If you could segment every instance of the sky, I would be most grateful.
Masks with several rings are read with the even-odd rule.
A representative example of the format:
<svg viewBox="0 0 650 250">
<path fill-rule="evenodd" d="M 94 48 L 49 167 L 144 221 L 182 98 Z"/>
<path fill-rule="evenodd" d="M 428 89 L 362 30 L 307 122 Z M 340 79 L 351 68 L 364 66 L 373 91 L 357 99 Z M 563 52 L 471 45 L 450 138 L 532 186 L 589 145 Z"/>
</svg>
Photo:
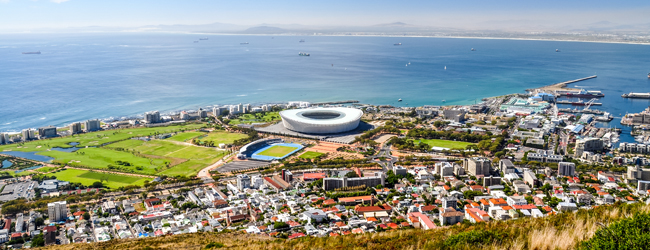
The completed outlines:
<svg viewBox="0 0 650 250">
<path fill-rule="evenodd" d="M 262 24 L 298 24 L 314 26 L 364 26 L 396 22 L 401 22 L 421 26 L 464 28 L 502 28 L 522 26 L 531 27 L 543 26 L 547 27 L 582 26 L 600 22 L 609 22 L 620 25 L 637 24 L 650 24 L 650 0 L 626 0 L 622 1 L 600 0 L 581 1 L 569 0 L 547 0 L 543 1 L 523 0 L 413 0 L 409 1 L 389 0 L 329 0 L 325 1 L 239 0 L 224 1 L 220 0 L 0 0 L 0 30 L 26 30 L 40 28 L 58 28 L 96 26 L 133 27 L 152 25 L 227 23 L 250 26 Z"/>
</svg>

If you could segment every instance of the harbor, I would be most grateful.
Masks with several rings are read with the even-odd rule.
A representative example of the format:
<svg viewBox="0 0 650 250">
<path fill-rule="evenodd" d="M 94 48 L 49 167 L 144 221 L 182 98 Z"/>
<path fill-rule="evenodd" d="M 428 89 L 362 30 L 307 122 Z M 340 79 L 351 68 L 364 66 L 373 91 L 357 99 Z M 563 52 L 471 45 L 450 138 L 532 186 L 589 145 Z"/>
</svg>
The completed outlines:
<svg viewBox="0 0 650 250">
<path fill-rule="evenodd" d="M 631 92 L 627 94 L 624 94 L 620 97 L 627 98 L 646 99 L 650 99 L 650 93 L 637 93 Z"/>
<path fill-rule="evenodd" d="M 565 108 L 562 108 L 558 109 L 558 111 L 566 113 L 578 113 L 591 114 L 595 114 L 600 115 L 605 114 L 605 111 L 598 110 L 592 109 L 575 109 Z"/>
<path fill-rule="evenodd" d="M 576 106 L 584 106 L 588 105 L 593 106 L 602 106 L 602 103 L 598 103 L 594 102 L 593 103 L 585 102 L 581 100 L 577 101 L 563 100 L 559 100 L 555 102 L 558 104 L 566 104 Z"/>
</svg>

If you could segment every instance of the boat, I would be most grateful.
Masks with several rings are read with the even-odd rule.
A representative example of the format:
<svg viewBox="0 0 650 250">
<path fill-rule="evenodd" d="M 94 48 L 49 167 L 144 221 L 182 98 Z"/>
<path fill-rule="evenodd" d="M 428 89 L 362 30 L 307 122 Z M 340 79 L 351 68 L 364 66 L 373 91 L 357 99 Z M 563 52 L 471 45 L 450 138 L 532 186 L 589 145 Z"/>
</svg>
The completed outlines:
<svg viewBox="0 0 650 250">
<path fill-rule="evenodd" d="M 298 42 L 302 43 L 305 42 L 305 41 L 306 40 L 302 39 Z"/>
<path fill-rule="evenodd" d="M 471 51 L 477 51 L 473 48 L 471 48 Z"/>
<path fill-rule="evenodd" d="M 568 97 L 576 97 L 587 98 L 604 97 L 604 95 L 602 92 L 598 91 L 587 91 L 583 89 L 579 90 L 581 91 L 575 92 L 567 92 L 562 95 L 564 95 Z"/>
<path fill-rule="evenodd" d="M 310 56 L 310 54 L 309 53 L 299 52 L 299 56 Z"/>
<path fill-rule="evenodd" d="M 402 43 L 395 43 L 394 46 L 398 46 L 403 44 Z"/>
<path fill-rule="evenodd" d="M 35 51 L 37 52 L 22 52 L 22 54 L 41 54 L 41 52 L 39 51 Z"/>
<path fill-rule="evenodd" d="M 447 102 L 445 101 L 447 100 L 442 100 L 443 103 Z"/>
<path fill-rule="evenodd" d="M 399 100 L 398 98 L 398 102 L 402 102 L 402 101 L 401 97 Z"/>
<path fill-rule="evenodd" d="M 247 45 L 250 43 L 246 42 L 242 42 L 244 43 L 240 43 L 240 45 Z"/>
<path fill-rule="evenodd" d="M 208 40 L 208 38 L 199 38 L 199 40 Z"/>
<path fill-rule="evenodd" d="M 558 49 L 556 49 L 555 52 L 560 52 L 560 50 Z"/>
<path fill-rule="evenodd" d="M 445 71 L 447 69 L 445 65 L 444 68 Z"/>
<path fill-rule="evenodd" d="M 650 73 L 648 73 L 648 77 L 650 80 Z"/>
<path fill-rule="evenodd" d="M 650 99 L 650 93 L 637 93 L 632 92 L 625 94 L 621 95 L 621 97 L 626 98 L 631 98 L 646 99 Z"/>
<path fill-rule="evenodd" d="M 604 122 L 608 122 L 612 120 L 613 120 L 613 116 L 610 113 L 606 112 L 601 116 L 597 116 L 595 119 L 598 121 Z"/>
</svg>

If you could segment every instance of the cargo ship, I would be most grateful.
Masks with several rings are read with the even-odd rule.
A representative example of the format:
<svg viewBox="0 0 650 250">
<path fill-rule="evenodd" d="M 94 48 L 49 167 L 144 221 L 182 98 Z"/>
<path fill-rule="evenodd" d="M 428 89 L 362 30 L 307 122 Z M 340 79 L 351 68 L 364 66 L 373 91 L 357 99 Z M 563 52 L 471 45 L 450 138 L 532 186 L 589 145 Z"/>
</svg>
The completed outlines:
<svg viewBox="0 0 650 250">
<path fill-rule="evenodd" d="M 396 43 L 393 45 L 397 46 L 402 45 L 402 43 Z"/>
<path fill-rule="evenodd" d="M 244 43 L 240 43 L 240 45 L 247 45 L 250 43 L 246 42 L 242 42 Z"/>
<path fill-rule="evenodd" d="M 303 43 L 306 41 L 303 39 L 302 39 L 298 42 Z"/>
<path fill-rule="evenodd" d="M 37 52 L 22 52 L 22 54 L 41 54 L 41 52 L 39 51 L 35 51 Z"/>
<path fill-rule="evenodd" d="M 583 89 L 579 90 L 581 91 L 575 92 L 570 92 L 560 93 L 561 96 L 573 97 L 588 98 L 595 98 L 604 97 L 604 95 L 602 92 L 598 91 L 587 91 Z"/>
<path fill-rule="evenodd" d="M 299 52 L 299 56 L 310 56 L 310 54 L 309 53 Z"/>
<path fill-rule="evenodd" d="M 199 40 L 208 40 L 208 38 L 199 38 Z"/>
<path fill-rule="evenodd" d="M 630 93 L 621 95 L 624 98 L 631 98 L 646 99 L 650 99 L 650 93 L 639 93 L 630 92 Z"/>
</svg>

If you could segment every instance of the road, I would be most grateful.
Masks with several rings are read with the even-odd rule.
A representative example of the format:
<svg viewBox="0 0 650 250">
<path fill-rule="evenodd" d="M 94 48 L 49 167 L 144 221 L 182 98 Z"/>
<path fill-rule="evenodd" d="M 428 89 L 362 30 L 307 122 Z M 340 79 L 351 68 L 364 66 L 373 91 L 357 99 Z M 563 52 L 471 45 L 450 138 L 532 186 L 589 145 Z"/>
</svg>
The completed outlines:
<svg viewBox="0 0 650 250">
<path fill-rule="evenodd" d="M 213 164 L 199 171 L 199 172 L 197 175 L 198 178 L 201 178 L 206 177 L 211 178 L 211 176 L 209 173 L 210 170 L 215 169 L 219 166 L 225 163 L 225 161 L 234 155 L 234 153 L 231 153 Z"/>
</svg>

